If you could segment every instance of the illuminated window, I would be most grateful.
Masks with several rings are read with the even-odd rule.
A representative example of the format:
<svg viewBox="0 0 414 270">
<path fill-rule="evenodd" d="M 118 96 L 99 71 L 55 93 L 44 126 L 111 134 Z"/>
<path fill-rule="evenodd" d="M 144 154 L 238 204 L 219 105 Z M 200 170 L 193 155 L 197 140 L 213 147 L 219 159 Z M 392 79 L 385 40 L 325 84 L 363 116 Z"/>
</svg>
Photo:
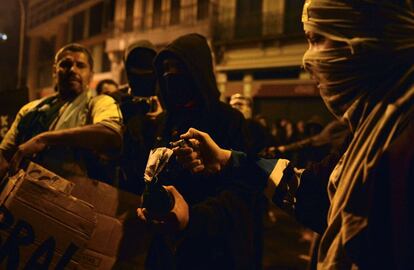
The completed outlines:
<svg viewBox="0 0 414 270">
<path fill-rule="evenodd" d="M 207 18 L 209 14 L 209 0 L 197 0 L 197 20 L 202 20 Z"/>
<path fill-rule="evenodd" d="M 152 15 L 153 23 L 153 28 L 160 27 L 161 25 L 161 17 L 162 13 L 161 6 L 162 0 L 154 0 L 153 3 L 153 17 Z"/>
<path fill-rule="evenodd" d="M 85 13 L 83 12 L 82 12 L 75 14 L 72 18 L 72 41 L 78 41 L 83 39 L 84 37 L 84 28 L 85 22 L 84 18 Z"/>
<path fill-rule="evenodd" d="M 104 7 L 103 2 L 97 4 L 90 9 L 89 24 L 89 36 L 91 37 L 96 35 L 102 33 L 103 19 L 103 11 Z"/>
<path fill-rule="evenodd" d="M 126 8 L 125 23 L 124 30 L 128 32 L 133 30 L 133 23 L 134 17 L 133 19 L 134 8 L 134 4 L 135 0 L 127 0 L 126 3 Z"/>
<path fill-rule="evenodd" d="M 171 11 L 170 16 L 171 14 L 170 21 L 170 25 L 174 25 L 179 23 L 180 21 L 180 0 L 171 0 Z"/>
<path fill-rule="evenodd" d="M 245 39 L 246 38 L 252 38 L 257 37 L 262 35 L 262 0 L 237 0 L 236 13 L 236 26 L 235 33 L 237 38 Z"/>
</svg>

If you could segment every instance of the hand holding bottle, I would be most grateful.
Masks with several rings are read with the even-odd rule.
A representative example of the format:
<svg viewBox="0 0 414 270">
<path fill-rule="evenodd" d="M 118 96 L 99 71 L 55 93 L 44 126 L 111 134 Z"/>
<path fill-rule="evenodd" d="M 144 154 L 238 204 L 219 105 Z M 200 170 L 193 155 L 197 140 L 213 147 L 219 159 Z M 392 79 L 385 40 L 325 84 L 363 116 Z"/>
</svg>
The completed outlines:
<svg viewBox="0 0 414 270">
<path fill-rule="evenodd" d="M 137 209 L 137 213 L 138 217 L 145 222 L 150 223 L 157 231 L 167 233 L 175 233 L 183 230 L 187 227 L 189 220 L 189 208 L 187 203 L 180 193 L 172 186 L 161 186 L 172 196 L 174 204 L 172 208 L 169 212 L 163 213 L 155 213 L 152 211 L 148 211 L 145 207 Z"/>
</svg>

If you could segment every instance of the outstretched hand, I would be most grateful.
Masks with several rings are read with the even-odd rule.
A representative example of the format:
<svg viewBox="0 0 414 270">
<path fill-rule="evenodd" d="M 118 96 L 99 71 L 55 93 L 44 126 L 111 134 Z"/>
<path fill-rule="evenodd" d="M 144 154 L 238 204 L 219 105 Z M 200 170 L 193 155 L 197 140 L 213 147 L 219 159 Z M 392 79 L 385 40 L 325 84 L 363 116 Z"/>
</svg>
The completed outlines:
<svg viewBox="0 0 414 270">
<path fill-rule="evenodd" d="M 230 159 L 231 151 L 219 147 L 210 136 L 211 135 L 193 128 L 190 128 L 186 133 L 179 136 L 183 139 L 189 140 L 191 145 L 187 145 L 183 147 L 176 147 L 172 149 L 177 156 L 177 160 L 186 168 L 195 173 L 200 173 L 213 174 L 221 171 Z"/>
</svg>

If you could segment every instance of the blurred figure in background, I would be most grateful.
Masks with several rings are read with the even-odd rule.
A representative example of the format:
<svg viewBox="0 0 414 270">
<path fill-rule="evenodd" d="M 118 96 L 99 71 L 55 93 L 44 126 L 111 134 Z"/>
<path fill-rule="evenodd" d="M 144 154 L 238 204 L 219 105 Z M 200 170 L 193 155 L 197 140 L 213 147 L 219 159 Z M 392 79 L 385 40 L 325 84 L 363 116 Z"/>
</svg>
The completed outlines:
<svg viewBox="0 0 414 270">
<path fill-rule="evenodd" d="M 245 119 L 252 119 L 253 116 L 252 99 L 245 96 L 239 93 L 231 96 L 230 98 L 229 105 L 236 109 L 242 113 Z"/>
<path fill-rule="evenodd" d="M 252 118 L 263 127 L 266 129 L 269 129 L 268 119 L 265 116 L 261 114 L 257 114 Z"/>
<path fill-rule="evenodd" d="M 305 121 L 301 120 L 300 120 L 296 122 L 296 126 L 297 136 L 296 135 L 297 140 L 305 139 L 307 136 L 305 129 Z"/>
<path fill-rule="evenodd" d="M 285 131 L 285 138 L 284 140 L 285 144 L 288 143 L 290 143 L 296 140 L 296 131 L 295 126 L 291 120 L 287 119 L 282 119 L 282 121 L 281 126 L 284 127 Z"/>
<path fill-rule="evenodd" d="M 272 125 L 272 135 L 274 136 L 275 140 L 275 145 L 281 145 L 286 144 L 294 140 L 296 134 L 295 129 L 293 124 L 289 119 L 285 118 L 279 118 L 281 119 L 276 119 Z"/>
<path fill-rule="evenodd" d="M 163 110 L 157 95 L 157 81 L 155 71 L 153 67 L 153 61 L 157 53 L 153 45 L 148 40 L 141 40 L 129 46 L 125 52 L 124 61 L 125 70 L 128 81 L 128 86 L 123 86 L 116 92 L 111 94 L 119 103 L 124 119 L 124 124 L 126 128 L 124 135 L 124 144 L 123 151 L 118 161 L 118 186 L 123 189 L 132 192 L 140 194 L 142 193 L 144 186 L 143 176 L 149 153 L 156 143 L 156 139 L 163 120 Z"/>
<path fill-rule="evenodd" d="M 324 126 L 321 117 L 317 115 L 313 115 L 305 124 L 305 131 L 306 137 L 310 137 L 319 134 L 322 130 Z"/>
<path fill-rule="evenodd" d="M 118 85 L 114 80 L 110 79 L 106 79 L 99 81 L 96 87 L 96 91 L 97 95 L 106 94 L 110 94 L 114 93 L 118 91 Z"/>
<path fill-rule="evenodd" d="M 350 131 L 348 126 L 345 122 L 338 120 L 334 120 L 324 127 L 320 133 L 285 145 L 281 145 L 277 147 L 277 152 L 283 156 L 288 153 L 293 153 L 297 156 L 297 160 L 291 160 L 296 167 L 306 167 L 309 163 L 322 161 L 321 160 L 326 156 L 332 153 L 337 153 L 341 147 L 350 135 Z"/>
<path fill-rule="evenodd" d="M 258 122 L 257 118 L 252 118 L 253 116 L 252 99 L 246 97 L 241 94 L 235 94 L 231 96 L 229 104 L 234 108 L 240 111 L 243 115 L 246 121 L 246 131 L 248 148 L 248 152 L 254 154 L 258 154 L 264 150 L 267 147 L 271 145 L 271 135 L 267 131 L 266 123 L 262 123 Z"/>
</svg>

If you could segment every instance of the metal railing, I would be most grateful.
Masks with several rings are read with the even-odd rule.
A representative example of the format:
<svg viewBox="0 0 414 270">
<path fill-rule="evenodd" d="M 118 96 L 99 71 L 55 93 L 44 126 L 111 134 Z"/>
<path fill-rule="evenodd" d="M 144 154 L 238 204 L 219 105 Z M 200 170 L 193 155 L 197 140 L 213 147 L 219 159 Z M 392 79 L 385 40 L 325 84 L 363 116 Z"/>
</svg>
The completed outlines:
<svg viewBox="0 0 414 270">
<path fill-rule="evenodd" d="M 246 17 L 240 18 L 236 16 L 234 9 L 224 8 L 216 11 L 216 15 L 213 19 L 213 39 L 217 42 L 221 43 L 242 41 L 245 40 L 259 39 L 277 37 L 281 37 L 289 35 L 301 33 L 300 29 L 294 33 L 291 31 L 287 32 L 285 28 L 291 18 L 286 16 L 283 12 L 277 12 L 273 11 L 253 13 Z"/>
<path fill-rule="evenodd" d="M 134 18 L 127 18 L 115 21 L 113 30 L 115 36 L 127 32 L 138 31 L 140 32 L 157 29 L 168 28 L 174 26 L 192 26 L 212 20 L 212 12 L 215 4 L 210 2 L 208 6 L 208 11 L 204 10 L 202 12 L 198 10 L 196 4 L 182 6 L 178 9 L 171 10 L 171 9 L 159 11 L 159 12 L 146 13 Z"/>
<path fill-rule="evenodd" d="M 254 39 L 273 38 L 282 38 L 285 36 L 298 36 L 302 35 L 302 31 L 300 21 L 294 14 L 286 14 L 281 11 L 277 12 L 272 11 L 252 13 L 248 16 L 241 18 L 237 17 L 235 8 L 224 7 L 218 8 L 216 1 L 211 1 L 206 5 L 199 7 L 195 4 L 181 6 L 179 10 L 164 10 L 152 13 L 145 13 L 138 17 L 130 17 L 111 22 L 105 28 L 106 32 L 112 32 L 114 36 L 130 32 L 143 32 L 156 29 L 165 29 L 175 26 L 188 27 L 208 23 L 209 30 L 215 42 L 224 43 L 235 42 Z M 84 2 L 84 0 L 44 0 L 35 5 L 31 6 L 28 23 L 30 29 Z"/>
<path fill-rule="evenodd" d="M 115 21 L 113 32 L 114 36 L 122 35 L 123 33 L 134 32 L 144 32 L 157 29 L 166 29 L 174 26 L 189 27 L 208 23 L 209 31 L 215 43 L 227 43 L 242 42 L 251 40 L 274 39 L 278 40 L 283 39 L 302 38 L 303 34 L 300 21 L 295 14 L 286 14 L 282 11 L 273 11 L 250 13 L 250 15 L 241 18 L 236 16 L 236 9 L 233 7 L 223 7 L 219 8 L 215 2 L 209 2 L 207 7 L 201 9 L 195 4 L 183 6 L 178 10 L 165 10 L 154 13 L 147 13 L 142 16 Z M 175 14 L 180 17 L 171 17 Z"/>
<path fill-rule="evenodd" d="M 85 2 L 84 0 L 43 0 L 34 5 L 30 6 L 30 11 L 28 20 L 28 24 L 29 30 L 59 15 L 70 9 L 71 9 Z"/>
</svg>

